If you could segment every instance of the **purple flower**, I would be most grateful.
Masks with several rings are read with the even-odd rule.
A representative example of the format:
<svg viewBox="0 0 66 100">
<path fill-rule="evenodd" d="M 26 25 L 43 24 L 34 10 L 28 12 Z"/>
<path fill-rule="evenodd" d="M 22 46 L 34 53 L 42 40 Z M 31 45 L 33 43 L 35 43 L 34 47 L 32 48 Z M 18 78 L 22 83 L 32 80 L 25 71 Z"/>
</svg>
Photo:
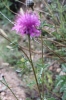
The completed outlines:
<svg viewBox="0 0 66 100">
<path fill-rule="evenodd" d="M 39 17 L 36 15 L 38 14 L 36 14 L 32 12 L 33 13 L 26 12 L 26 13 L 22 15 L 23 14 L 19 14 L 16 19 L 15 24 L 13 28 L 13 30 L 15 30 L 21 34 L 22 35 L 26 34 L 32 36 L 30 37 L 35 37 L 40 35 L 40 33 L 41 33 L 39 29 L 40 23 Z"/>
</svg>

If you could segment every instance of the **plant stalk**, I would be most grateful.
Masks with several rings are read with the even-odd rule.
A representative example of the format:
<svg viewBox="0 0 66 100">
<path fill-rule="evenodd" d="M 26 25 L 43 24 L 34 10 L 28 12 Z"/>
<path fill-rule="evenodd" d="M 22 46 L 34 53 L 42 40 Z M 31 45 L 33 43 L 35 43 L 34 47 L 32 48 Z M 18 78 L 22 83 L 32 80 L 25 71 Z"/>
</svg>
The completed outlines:
<svg viewBox="0 0 66 100">
<path fill-rule="evenodd" d="M 43 98 L 42 99 L 44 100 L 44 70 L 43 68 L 42 77 L 42 96 Z M 41 33 L 41 42 L 42 54 L 42 67 L 44 63 L 43 54 L 43 38 Z"/>
<path fill-rule="evenodd" d="M 15 94 L 8 85 L 9 84 L 6 84 L 2 81 L 0 79 L 0 82 L 6 86 L 11 92 L 15 98 L 17 100 L 19 100 L 16 96 Z"/>
<path fill-rule="evenodd" d="M 42 100 L 41 93 L 40 91 L 38 82 L 35 70 L 32 59 L 31 54 L 31 45 L 30 36 L 28 36 L 29 45 L 29 49 L 30 61 L 33 71 L 33 72 L 35 79 L 38 90 L 40 98 Z"/>
</svg>

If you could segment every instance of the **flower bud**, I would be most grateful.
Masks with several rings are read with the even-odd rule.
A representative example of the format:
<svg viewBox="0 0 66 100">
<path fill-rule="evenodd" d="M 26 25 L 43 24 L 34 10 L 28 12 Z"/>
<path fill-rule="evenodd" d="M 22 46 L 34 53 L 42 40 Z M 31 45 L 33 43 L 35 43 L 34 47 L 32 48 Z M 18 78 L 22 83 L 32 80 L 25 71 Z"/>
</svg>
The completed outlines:
<svg viewBox="0 0 66 100">
<path fill-rule="evenodd" d="M 33 0 L 32 0 L 26 0 L 26 6 L 31 7 L 33 10 L 34 2 Z"/>
<path fill-rule="evenodd" d="M 47 0 L 48 4 L 51 4 L 52 2 L 52 0 Z"/>
</svg>

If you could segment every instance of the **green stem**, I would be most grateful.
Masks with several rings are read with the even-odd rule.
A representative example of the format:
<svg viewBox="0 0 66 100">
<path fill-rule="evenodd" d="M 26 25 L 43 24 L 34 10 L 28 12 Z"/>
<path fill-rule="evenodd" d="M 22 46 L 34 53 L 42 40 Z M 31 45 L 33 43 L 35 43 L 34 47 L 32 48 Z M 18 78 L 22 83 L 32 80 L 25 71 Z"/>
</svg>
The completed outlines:
<svg viewBox="0 0 66 100">
<path fill-rule="evenodd" d="M 0 100 L 3 100 L 1 98 L 0 96 Z"/>
<path fill-rule="evenodd" d="M 44 71 L 43 69 L 42 76 L 42 99 L 44 100 Z M 41 36 L 41 42 L 42 54 L 42 67 L 44 62 L 43 57 L 43 42 L 42 33 Z"/>
<path fill-rule="evenodd" d="M 31 63 L 30 61 L 32 67 L 35 79 L 38 90 L 40 97 L 41 100 L 42 100 L 40 91 L 38 82 L 35 70 L 32 60 L 31 53 L 31 47 L 30 36 L 28 36 L 29 44 L 29 49 L 30 59 Z"/>
<path fill-rule="evenodd" d="M 0 82 L 6 86 L 11 92 L 15 98 L 17 100 L 18 100 L 18 99 L 15 94 L 8 85 L 4 78 L 3 78 L 5 82 L 5 84 L 1 79 Z"/>
<path fill-rule="evenodd" d="M 41 44 L 42 48 L 41 46 L 42 50 L 42 66 L 44 62 L 43 57 L 43 42 L 42 33 L 41 36 Z"/>
</svg>

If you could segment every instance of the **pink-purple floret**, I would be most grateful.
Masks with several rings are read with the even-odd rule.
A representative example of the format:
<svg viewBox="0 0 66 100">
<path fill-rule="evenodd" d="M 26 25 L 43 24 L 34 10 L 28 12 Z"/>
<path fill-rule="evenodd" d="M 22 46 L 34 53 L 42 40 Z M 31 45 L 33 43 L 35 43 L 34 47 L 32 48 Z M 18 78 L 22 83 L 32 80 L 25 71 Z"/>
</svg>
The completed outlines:
<svg viewBox="0 0 66 100">
<path fill-rule="evenodd" d="M 26 34 L 31 36 L 32 37 L 36 37 L 40 35 L 41 31 L 39 29 L 40 25 L 40 21 L 38 16 L 36 15 L 38 14 L 32 13 L 24 13 L 26 14 L 21 15 L 23 14 L 19 14 L 16 19 L 15 24 L 13 28 L 13 30 L 15 30 L 22 35 Z"/>
</svg>

